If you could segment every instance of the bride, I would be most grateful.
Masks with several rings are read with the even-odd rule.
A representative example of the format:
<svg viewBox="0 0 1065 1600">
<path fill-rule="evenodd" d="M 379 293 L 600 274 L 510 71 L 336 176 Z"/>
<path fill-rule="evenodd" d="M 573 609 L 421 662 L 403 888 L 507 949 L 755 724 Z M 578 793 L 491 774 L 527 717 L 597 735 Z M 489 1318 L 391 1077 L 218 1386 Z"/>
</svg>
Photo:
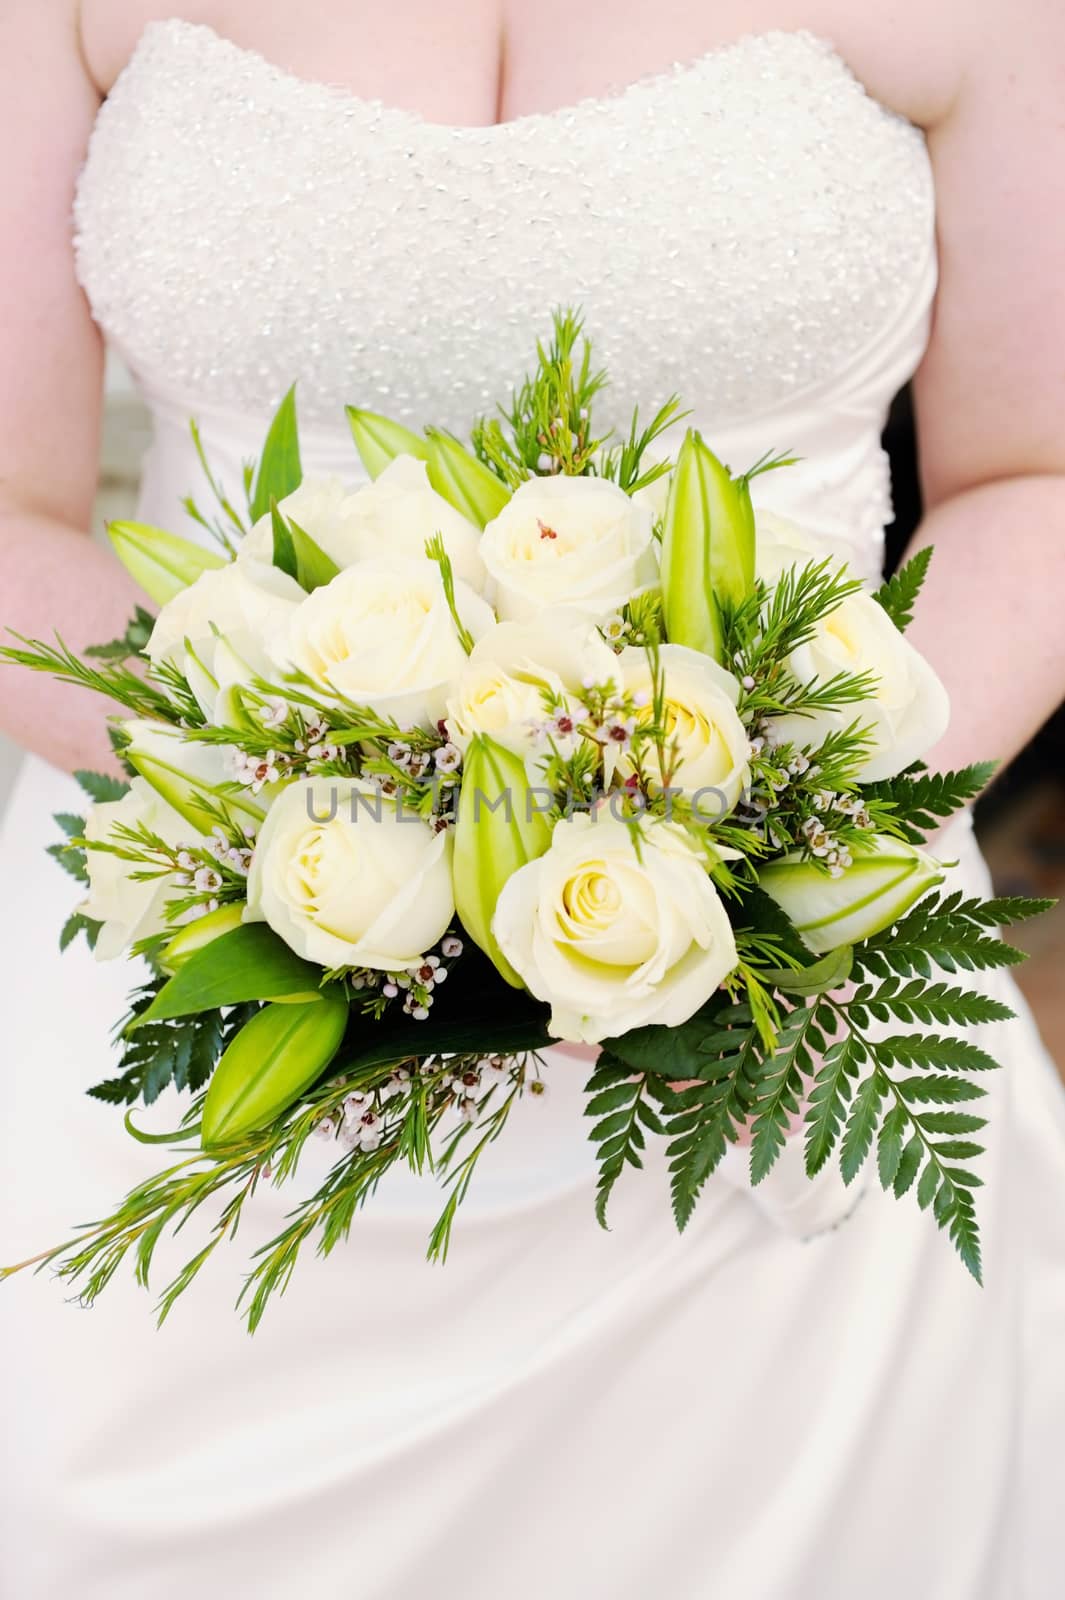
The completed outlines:
<svg viewBox="0 0 1065 1600">
<path fill-rule="evenodd" d="M 794 448 L 802 464 L 757 481 L 764 503 L 850 541 L 854 566 L 874 575 L 891 500 L 879 434 L 891 396 L 914 376 L 926 515 L 917 539 L 939 550 L 914 635 L 954 694 L 954 721 L 937 763 L 1012 756 L 1056 702 L 1064 669 L 1058 604 L 1064 542 L 1065 217 L 1050 201 L 1065 158 L 1059 99 L 1065 20 L 1051 2 L 856 10 L 837 0 L 718 5 L 401 0 L 389 4 L 276 1 L 127 0 L 6 0 L 0 20 L 3 259 L 0 275 L 0 521 L 4 624 L 79 646 L 120 634 L 139 595 L 87 532 L 94 498 L 104 333 L 130 364 L 155 420 L 140 515 L 190 535 L 180 499 L 199 485 L 185 422 L 197 415 L 211 460 L 234 491 L 280 395 L 298 375 L 307 471 L 356 477 L 344 402 L 464 430 L 490 396 L 506 392 L 558 302 L 582 305 L 620 418 L 634 398 L 681 394 L 716 451 L 741 467 L 769 446 Z M 166 1600 L 184 1594 L 408 1600 L 427 1595 L 763 1600 L 1040 1598 L 1057 1592 L 1065 1268 L 1054 1220 L 1064 1202 L 1065 1103 L 1033 1027 L 1007 978 L 985 979 L 1021 1011 L 988 1042 L 999 1060 L 983 1209 L 987 1286 L 979 1291 L 912 1203 L 803 1180 L 794 1147 L 755 1191 L 735 1150 L 678 1239 L 652 1177 L 621 1190 L 610 1235 L 592 1217 L 593 1170 L 577 1112 L 587 1064 L 553 1051 L 546 1098 L 529 1102 L 472 1195 L 446 1269 L 421 1260 L 435 1199 L 409 1174 L 382 1188 L 342 1251 L 309 1263 L 251 1342 L 232 1310 L 239 1264 L 215 1259 L 192 1302 L 156 1333 L 144 1292 L 117 1279 L 95 1311 L 80 1314 L 46 1278 L 18 1279 L 0 1291 L 5 1443 L 0 1569 L 11 1600 Z M 126 975 L 55 946 L 71 887 L 42 857 L 53 811 L 75 809 L 66 770 L 107 764 L 97 704 L 13 672 L 4 679 L 4 723 L 30 749 L 2 836 L 5 1048 L 0 1261 L 31 1253 L 112 1205 L 152 1162 L 82 1090 L 102 1076 Z M 937 842 L 969 889 L 987 883 L 966 817 Z M 290 1196 L 263 1195 L 243 1246 L 270 1237 Z"/>
</svg>

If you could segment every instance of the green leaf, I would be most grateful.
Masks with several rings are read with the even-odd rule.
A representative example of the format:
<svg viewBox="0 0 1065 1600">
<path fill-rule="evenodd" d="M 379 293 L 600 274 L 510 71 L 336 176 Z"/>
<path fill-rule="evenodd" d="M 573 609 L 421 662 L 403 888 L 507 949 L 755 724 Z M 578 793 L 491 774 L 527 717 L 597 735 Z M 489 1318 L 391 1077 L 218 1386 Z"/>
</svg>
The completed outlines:
<svg viewBox="0 0 1065 1600">
<path fill-rule="evenodd" d="M 972 1198 L 962 1189 L 952 1188 L 950 1205 L 944 1208 L 944 1220 L 951 1238 L 962 1260 L 977 1283 L 982 1283 L 982 1268 L 979 1238 Z"/>
<path fill-rule="evenodd" d="M 125 1035 L 118 1075 L 89 1089 L 90 1096 L 110 1104 L 152 1103 L 169 1085 L 195 1093 L 207 1082 L 226 1045 L 258 1008 L 254 1004 L 237 1006 L 226 1012 L 215 1010 L 171 1020 L 147 1024 Z M 135 994 L 130 1007 L 133 1019 L 143 1017 L 164 982 L 155 978 Z"/>
<path fill-rule="evenodd" d="M 727 1147 L 737 1139 L 740 1126 L 748 1118 L 755 1094 L 755 1080 L 760 1068 L 762 1046 L 756 1029 L 748 1023 L 746 1028 L 736 1027 L 730 1052 L 703 1066 L 702 1076 L 711 1080 L 671 1094 L 664 1103 L 667 1113 L 666 1132 L 671 1142 L 667 1148 L 671 1178 L 671 1196 L 677 1229 L 683 1231 L 690 1219 L 702 1187 L 724 1157 Z"/>
<path fill-rule="evenodd" d="M 985 1147 L 974 1142 L 956 1139 L 937 1141 L 934 1147 L 938 1158 L 942 1160 L 963 1160 L 972 1159 L 984 1153 Z"/>
<path fill-rule="evenodd" d="M 858 973 L 869 972 L 882 976 L 895 973 L 910 977 L 915 971 L 930 979 L 933 965 L 948 971 L 991 969 L 1015 964 L 1025 959 L 1021 951 L 984 932 L 981 918 L 985 902 L 964 899 L 960 892 L 945 896 L 929 894 L 893 927 L 884 930 L 855 948 L 855 967 Z"/>
<path fill-rule="evenodd" d="M 921 844 L 943 817 L 950 816 L 983 790 L 993 777 L 998 763 L 984 762 L 946 773 L 929 773 L 921 766 L 908 769 L 906 773 L 862 787 L 866 802 L 875 801 L 888 805 L 893 812 L 892 819 L 909 842 Z"/>
<path fill-rule="evenodd" d="M 947 1104 L 974 1100 L 985 1096 L 986 1092 L 979 1084 L 971 1083 L 967 1078 L 931 1073 L 905 1077 L 893 1080 L 896 1088 L 907 1102 Z"/>
<path fill-rule="evenodd" d="M 140 1028 L 145 1023 L 202 1012 L 247 1001 L 303 997 L 314 998 L 324 977 L 321 968 L 300 958 L 264 923 L 249 923 L 219 937 L 189 957 L 172 978 L 165 983 L 145 1013 L 132 1026 Z"/>
<path fill-rule="evenodd" d="M 662 1122 L 644 1097 L 648 1088 L 648 1079 L 642 1076 L 633 1078 L 627 1065 L 608 1053 L 599 1058 L 596 1070 L 586 1086 L 586 1093 L 591 1094 L 585 1115 L 598 1116 L 607 1113 L 591 1131 L 590 1138 L 598 1147 L 599 1178 L 595 1208 L 598 1221 L 605 1229 L 607 1205 L 614 1187 L 627 1164 L 639 1168 L 643 1164 L 639 1153 L 645 1146 L 643 1127 L 659 1136 L 665 1132 Z"/>
<path fill-rule="evenodd" d="M 885 1116 L 878 1138 L 878 1174 L 882 1187 L 886 1189 L 893 1186 L 898 1173 L 903 1151 L 903 1141 L 909 1122 L 905 1107 L 896 1105 Z"/>
<path fill-rule="evenodd" d="M 60 933 L 59 948 L 61 952 L 67 949 L 80 932 L 84 932 L 90 949 L 94 949 L 103 923 L 84 916 L 80 912 L 75 912 L 66 921 Z"/>
<path fill-rule="evenodd" d="M 998 1070 L 999 1064 L 989 1054 L 967 1040 L 936 1035 L 900 1034 L 887 1036 L 877 1042 L 877 1053 L 895 1063 L 915 1068 L 943 1069 L 947 1071 L 981 1071 Z"/>
<path fill-rule="evenodd" d="M 137 604 L 123 636 L 106 643 L 87 646 L 84 653 L 89 658 L 122 662 L 142 652 L 150 637 L 154 627 L 155 617 L 143 607 Z"/>
<path fill-rule="evenodd" d="M 338 575 L 340 568 L 302 528 L 291 519 L 284 516 L 275 500 L 271 502 L 270 510 L 272 522 L 273 544 L 272 564 L 297 581 L 304 590 L 309 593 L 327 584 Z"/>
<path fill-rule="evenodd" d="M 813 1065 L 806 1037 L 814 1026 L 815 1008 L 804 1006 L 797 1008 L 787 1016 L 779 1032 L 776 1050 L 762 1063 L 756 1079 L 755 1119 L 750 1150 L 750 1172 L 752 1185 L 761 1182 L 771 1169 L 784 1145 L 790 1118 L 798 1112 L 803 1089 L 803 1073 L 811 1073 Z"/>
<path fill-rule="evenodd" d="M 270 505 L 273 541 L 272 552 L 272 565 L 297 582 L 298 565 L 294 539 L 287 520 L 279 510 L 277 500 L 273 499 Z"/>
<path fill-rule="evenodd" d="M 940 1176 L 940 1169 L 935 1159 L 931 1157 L 925 1167 L 918 1184 L 916 1197 L 918 1205 L 922 1210 L 927 1209 L 932 1202 L 939 1186 Z"/>
<path fill-rule="evenodd" d="M 986 1127 L 988 1119 L 971 1114 L 950 1110 L 923 1112 L 916 1116 L 916 1121 L 926 1133 L 945 1134 L 977 1132 Z"/>
<path fill-rule="evenodd" d="M 848 1015 L 861 1010 L 863 1006 L 883 1009 L 894 1019 L 903 1022 L 977 1024 L 1011 1020 L 1015 1014 L 1011 1008 L 998 1000 L 975 991 L 919 979 L 904 983 L 897 977 L 890 977 L 876 987 L 869 985 L 860 987 L 846 1004 Z"/>
<path fill-rule="evenodd" d="M 55 843 L 46 847 L 46 852 L 71 876 L 82 885 L 88 885 L 89 877 L 86 862 L 86 851 L 82 848 L 64 843 Z"/>
<path fill-rule="evenodd" d="M 759 980 L 786 993 L 802 996 L 819 995 L 843 986 L 849 977 L 853 960 L 853 950 L 849 945 L 830 952 L 815 963 L 797 970 L 783 968 L 758 971 Z"/>
<path fill-rule="evenodd" d="M 331 582 L 339 573 L 341 569 L 311 537 L 296 523 L 290 518 L 287 523 L 295 551 L 297 570 L 297 580 L 308 593 Z"/>
<path fill-rule="evenodd" d="M 667 1079 L 678 1080 L 702 1077 L 725 1055 L 741 1047 L 751 1024 L 747 1010 L 713 1000 L 684 1023 L 674 1027 L 654 1025 L 635 1029 L 623 1035 L 603 1039 L 602 1049 L 639 1071 L 646 1071 Z"/>
<path fill-rule="evenodd" d="M 1000 896 L 981 902 L 966 902 L 968 917 L 984 926 L 993 927 L 1009 926 L 1045 913 L 1058 904 L 1056 899 L 1012 896 Z"/>
<path fill-rule="evenodd" d="M 372 412 L 348 406 L 346 412 L 354 441 L 364 467 L 371 479 L 376 479 L 397 456 L 405 453 L 423 461 L 429 452 L 425 439 L 390 419 Z"/>
<path fill-rule="evenodd" d="M 849 1035 L 828 1049 L 810 1092 L 805 1120 L 806 1127 L 805 1160 L 807 1175 L 812 1178 L 822 1169 L 835 1146 L 862 1062 L 866 1056 L 865 1046 L 853 1035 Z"/>
<path fill-rule="evenodd" d="M 282 502 L 299 487 L 303 477 L 299 444 L 295 389 L 293 384 L 283 399 L 270 425 L 260 460 L 250 510 L 253 523 L 269 513 L 272 501 Z"/>
<path fill-rule="evenodd" d="M 850 1184 L 857 1175 L 868 1154 L 879 1116 L 880 1104 L 885 1092 L 885 1085 L 879 1072 L 875 1072 L 859 1086 L 848 1120 L 840 1150 L 840 1169 L 845 1183 Z"/>
<path fill-rule="evenodd" d="M 898 1198 L 905 1194 L 912 1185 L 922 1162 L 925 1146 L 920 1133 L 915 1133 L 903 1148 L 893 1182 L 893 1193 Z"/>
<path fill-rule="evenodd" d="M 455 437 L 439 429 L 427 429 L 426 460 L 429 480 L 434 490 L 477 527 L 482 528 L 497 516 L 510 499 L 510 492 L 486 466 L 462 446 Z"/>
<path fill-rule="evenodd" d="M 924 581 L 932 554 L 932 547 L 926 546 L 920 550 L 877 590 L 874 597 L 881 605 L 898 628 L 903 631 L 912 622 L 913 608 Z"/>
<path fill-rule="evenodd" d="M 73 775 L 78 784 L 87 795 L 96 802 L 107 802 L 120 800 L 129 790 L 129 782 L 108 774 L 102 774 L 84 770 L 76 770 Z"/>
</svg>

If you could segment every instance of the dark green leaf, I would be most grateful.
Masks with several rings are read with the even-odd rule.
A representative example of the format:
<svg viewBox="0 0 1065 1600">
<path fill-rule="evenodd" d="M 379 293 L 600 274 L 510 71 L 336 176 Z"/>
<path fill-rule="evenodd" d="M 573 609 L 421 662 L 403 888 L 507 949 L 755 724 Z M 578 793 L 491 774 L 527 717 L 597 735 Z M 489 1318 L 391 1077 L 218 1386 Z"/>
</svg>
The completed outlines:
<svg viewBox="0 0 1065 1600">
<path fill-rule="evenodd" d="M 900 1197 L 909 1190 L 918 1172 L 924 1153 L 925 1145 L 919 1133 L 915 1133 L 903 1148 L 893 1183 L 893 1191 L 896 1197 Z"/>
<path fill-rule="evenodd" d="M 857 1076 L 865 1053 L 864 1048 L 853 1035 L 829 1047 L 810 1092 L 806 1120 L 805 1164 L 808 1176 L 813 1177 L 821 1170 L 834 1148 L 838 1138 L 847 1105 L 853 1092 L 853 1081 Z"/>
<path fill-rule="evenodd" d="M 903 631 L 912 622 L 913 608 L 924 581 L 932 554 L 932 546 L 926 546 L 918 551 L 889 579 L 875 592 L 875 597 L 898 628 Z"/>
<path fill-rule="evenodd" d="M 859 1086 L 848 1120 L 840 1150 L 840 1170 L 846 1184 L 851 1183 L 866 1159 L 878 1121 L 881 1100 L 885 1091 L 880 1074 L 875 1072 Z"/>
<path fill-rule="evenodd" d="M 73 775 L 84 792 L 95 802 L 106 802 L 119 800 L 128 792 L 130 786 L 128 782 L 108 774 L 102 774 L 84 770 L 76 770 Z"/>
<path fill-rule="evenodd" d="M 878 1136 L 878 1174 L 882 1187 L 886 1189 L 893 1186 L 898 1173 L 903 1151 L 903 1140 L 909 1121 L 905 1108 L 896 1105 L 886 1114 Z"/>
<path fill-rule="evenodd" d="M 46 846 L 46 852 L 75 880 L 84 885 L 90 883 L 86 862 L 86 853 L 84 848 L 61 843 Z"/>
</svg>

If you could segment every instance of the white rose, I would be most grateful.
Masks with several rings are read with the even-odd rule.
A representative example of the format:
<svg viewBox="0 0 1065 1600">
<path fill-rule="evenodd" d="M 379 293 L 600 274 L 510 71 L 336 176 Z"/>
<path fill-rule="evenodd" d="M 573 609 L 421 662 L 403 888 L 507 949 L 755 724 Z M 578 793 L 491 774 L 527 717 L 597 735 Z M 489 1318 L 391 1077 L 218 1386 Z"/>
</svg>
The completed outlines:
<svg viewBox="0 0 1065 1600">
<path fill-rule="evenodd" d="M 294 616 L 278 663 L 305 671 L 323 696 L 342 696 L 383 716 L 392 717 L 402 726 L 432 728 L 445 714 L 448 693 L 468 660 L 448 607 L 439 570 L 432 562 L 373 560 L 358 563 L 306 597 Z M 475 641 L 495 623 L 491 608 L 462 581 L 455 581 L 455 601 L 461 619 Z"/>
<path fill-rule="evenodd" d="M 895 776 L 924 755 L 941 738 L 948 725 L 950 708 L 946 690 L 929 664 L 895 626 L 880 604 L 865 590 L 846 597 L 836 609 L 816 624 L 812 638 L 792 653 L 788 665 L 800 683 L 825 684 L 839 672 L 875 674 L 876 682 L 870 697 L 844 706 L 839 710 L 772 718 L 773 738 L 793 741 L 799 748 L 812 749 L 831 733 L 842 730 L 855 721 L 867 726 L 870 739 L 869 754 L 858 773 L 860 782 L 871 782 Z"/>
<path fill-rule="evenodd" d="M 733 675 L 706 655 L 682 645 L 660 646 L 659 656 L 664 679 L 666 750 L 669 786 L 693 797 L 697 816 L 707 822 L 717 821 L 733 809 L 749 779 L 750 742 L 736 709 L 741 688 Z M 653 683 L 647 652 L 629 647 L 616 659 L 624 692 L 645 697 L 647 708 L 643 716 L 651 718 Z M 641 763 L 659 787 L 664 780 L 656 749 L 647 740 L 641 744 Z M 634 770 L 630 755 L 624 754 L 609 757 L 611 771 L 627 776 Z"/>
<path fill-rule="evenodd" d="M 480 555 L 480 531 L 430 486 L 425 462 L 403 454 L 392 461 L 376 480 L 351 491 L 337 478 L 305 480 L 296 491 L 279 504 L 282 512 L 308 534 L 341 570 L 365 559 L 425 559 L 425 542 L 439 532 L 456 576 L 480 591 L 486 577 Z M 272 561 L 273 541 L 272 519 L 264 516 L 243 542 L 237 559 L 255 558 Z"/>
<path fill-rule="evenodd" d="M 290 785 L 275 802 L 258 837 L 249 878 L 246 921 L 265 921 L 299 955 L 328 969 L 350 966 L 392 971 L 412 965 L 444 935 L 454 913 L 450 866 L 450 834 L 438 833 L 411 812 L 403 812 L 372 783 L 321 778 Z"/>
<path fill-rule="evenodd" d="M 518 870 L 503 887 L 491 926 L 505 957 L 535 996 L 551 1005 L 550 1032 L 565 1040 L 593 1043 L 647 1024 L 678 1025 L 688 1019 L 716 990 L 738 960 L 728 915 L 694 844 L 680 826 L 656 819 L 640 824 L 638 851 L 632 824 L 604 812 L 578 815 L 557 824 L 547 853 Z"/>
<path fill-rule="evenodd" d="M 519 487 L 503 510 L 484 530 L 481 553 L 492 584 L 495 604 L 501 620 L 524 619 L 550 605 L 565 604 L 597 619 L 607 616 L 658 579 L 650 510 L 605 479 L 562 476 L 529 479 Z"/>
<path fill-rule="evenodd" d="M 821 533 L 814 533 L 793 520 L 761 507 L 756 507 L 756 575 L 768 584 L 774 583 L 785 569 L 793 567 L 799 570 L 830 557 L 835 567 L 848 567 L 854 550 L 843 540 Z"/>
<path fill-rule="evenodd" d="M 498 623 L 478 640 L 447 701 L 446 719 L 450 738 L 464 753 L 473 734 L 484 733 L 537 768 L 550 754 L 550 745 L 541 731 L 550 718 L 556 720 L 550 736 L 559 752 L 568 757 L 581 737 L 564 726 L 567 715 L 575 722 L 582 716 L 581 689 L 586 682 L 606 683 L 616 678 L 615 656 L 587 617 L 578 611 L 561 607 L 544 611 L 530 621 Z M 551 695 L 553 711 L 545 707 L 545 691 Z"/>
<path fill-rule="evenodd" d="M 90 892 L 78 908 L 82 915 L 103 924 L 94 950 L 98 960 L 114 959 L 136 941 L 154 934 L 165 928 L 164 908 L 167 902 L 182 892 L 173 874 L 142 880 L 132 877 L 144 864 L 127 861 L 107 850 L 89 848 L 86 853 Z M 159 796 L 147 781 L 139 777 L 133 779 L 128 792 L 119 800 L 94 804 L 88 815 L 85 828 L 86 841 L 111 843 L 122 847 L 123 841 L 114 834 L 118 826 L 135 829 L 143 825 L 173 847 L 196 837 L 194 828 Z"/>
<path fill-rule="evenodd" d="M 249 682 L 254 675 L 269 676 L 272 670 L 270 647 L 285 638 L 295 609 L 305 597 L 303 589 L 285 573 L 265 563 L 250 559 L 207 571 L 161 607 L 145 651 L 154 664 L 168 660 L 186 676 L 206 717 L 217 721 L 223 692 L 234 685 Z"/>
</svg>

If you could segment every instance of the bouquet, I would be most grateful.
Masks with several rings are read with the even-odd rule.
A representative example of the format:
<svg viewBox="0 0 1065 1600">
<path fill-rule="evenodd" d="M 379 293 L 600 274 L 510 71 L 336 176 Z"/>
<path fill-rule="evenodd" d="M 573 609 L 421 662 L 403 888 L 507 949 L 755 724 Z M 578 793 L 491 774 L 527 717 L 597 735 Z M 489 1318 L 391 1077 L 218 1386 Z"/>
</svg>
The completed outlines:
<svg viewBox="0 0 1065 1600">
<path fill-rule="evenodd" d="M 585 1106 L 598 1164 L 597 1216 L 650 1140 L 665 1140 L 675 1220 L 682 1229 L 729 1144 L 748 1138 L 752 1182 L 762 1181 L 801 1122 L 810 1177 L 835 1158 L 849 1183 L 875 1149 L 880 1184 L 929 1208 L 977 1279 L 981 1256 L 973 1197 L 982 1075 L 996 1064 L 963 1031 L 1012 1013 L 949 976 L 1021 959 L 995 930 L 1047 903 L 964 898 L 922 844 L 927 833 L 986 784 L 989 766 L 932 775 L 920 762 L 948 723 L 946 692 L 904 634 L 930 555 L 925 549 L 873 594 L 817 534 L 752 506 L 751 481 L 794 461 L 775 453 L 734 474 L 691 429 L 670 458 L 664 436 L 683 417 L 676 397 L 618 441 L 595 434 L 593 403 L 603 384 L 576 314 L 558 313 L 532 373 L 466 443 L 350 407 L 347 419 L 369 483 L 303 480 L 294 391 L 280 405 L 258 462 L 245 466 L 242 513 L 213 474 L 193 425 L 213 509 L 185 503 L 215 547 L 134 522 L 110 525 L 113 547 L 159 611 L 137 610 L 124 637 L 77 657 L 63 644 L 19 639 L 2 657 L 116 701 L 111 740 L 128 780 L 79 773 L 92 804 L 85 818 L 61 815 L 56 857 L 88 887 L 60 942 L 85 935 L 100 959 L 138 958 L 115 1075 L 88 1092 L 121 1108 L 133 1136 L 176 1145 L 182 1156 L 100 1221 L 42 1255 L 91 1302 L 127 1256 L 145 1283 L 158 1237 L 213 1201 L 218 1215 L 208 1240 L 160 1294 L 164 1317 L 263 1184 L 288 1181 L 312 1137 L 336 1155 L 324 1181 L 253 1261 L 242 1298 L 253 1329 L 308 1242 L 329 1253 L 392 1165 L 435 1174 L 443 1195 L 428 1254 L 443 1259 L 478 1161 L 521 1095 L 542 1092 L 551 1069 L 540 1053 L 554 1040 L 599 1046 Z M 147 1135 L 133 1113 L 170 1087 L 191 1097 L 178 1129 Z"/>
</svg>

